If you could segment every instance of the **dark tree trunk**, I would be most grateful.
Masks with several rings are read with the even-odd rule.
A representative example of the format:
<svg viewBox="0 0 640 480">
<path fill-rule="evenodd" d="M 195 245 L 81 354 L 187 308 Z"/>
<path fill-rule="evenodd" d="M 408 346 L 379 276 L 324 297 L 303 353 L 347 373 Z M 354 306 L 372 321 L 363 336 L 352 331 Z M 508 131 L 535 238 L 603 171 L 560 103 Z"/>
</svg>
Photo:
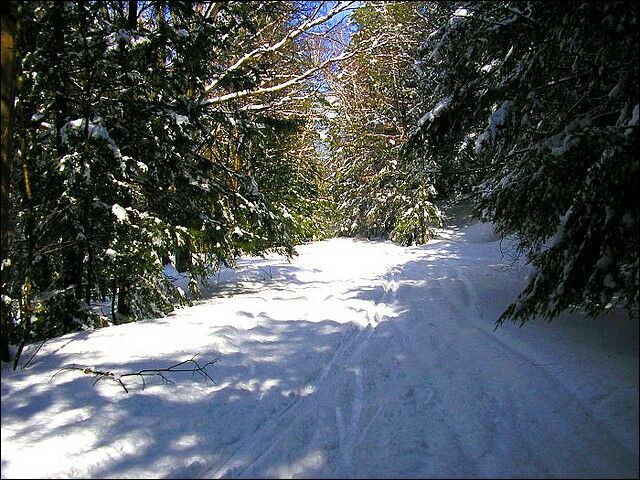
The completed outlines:
<svg viewBox="0 0 640 480">
<path fill-rule="evenodd" d="M 66 122 L 67 112 L 67 101 L 65 89 L 66 80 L 66 76 L 63 62 L 58 65 L 56 82 L 57 86 L 54 101 L 56 135 L 57 156 L 61 157 L 67 152 L 62 141 L 61 130 Z M 54 29 L 53 34 L 53 40 L 56 52 L 61 55 L 65 48 L 64 43 L 64 31 L 65 27 L 64 16 L 64 4 L 61 2 L 54 7 L 52 20 Z"/>
<path fill-rule="evenodd" d="M 2 2 L 1 11 L 1 132 L 1 229 L 0 265 L 5 266 L 5 262 L 8 258 L 9 238 L 9 202 L 10 172 L 13 155 L 12 146 L 12 122 L 17 74 L 16 53 L 15 53 L 19 3 L 15 1 Z M 8 306 L 2 303 L 0 342 L 0 354 L 3 361 L 10 361 L 9 344 L 9 338 L 11 325 Z M 2 268 L 0 282 L 0 293 L 4 296 L 6 283 L 8 279 L 6 268 Z"/>
<path fill-rule="evenodd" d="M 91 103 L 93 84 L 93 63 L 87 38 L 88 36 L 88 26 L 89 22 L 86 10 L 86 4 L 80 1 L 78 4 L 83 32 L 85 60 L 84 71 L 85 69 L 85 83 L 83 103 L 83 116 L 85 120 L 84 136 L 83 161 L 88 166 L 91 161 L 89 149 L 89 125 L 92 115 L 92 103 Z M 89 305 L 91 301 L 94 285 L 94 255 L 93 208 L 94 198 L 93 179 L 89 178 L 84 200 L 83 224 L 83 228 L 86 240 L 84 249 L 87 251 L 86 272 L 86 283 L 84 297 L 86 304 Z"/>
<path fill-rule="evenodd" d="M 131 302 L 130 285 L 125 281 L 121 280 L 118 288 L 117 303 L 117 310 L 118 314 L 126 317 L 131 315 Z"/>
<path fill-rule="evenodd" d="M 128 5 L 128 16 L 127 25 L 130 30 L 136 30 L 137 26 L 137 0 L 129 0 Z"/>
<path fill-rule="evenodd" d="M 189 271 L 192 267 L 191 248 L 191 243 L 189 239 L 186 239 L 185 244 L 181 245 L 176 248 L 176 263 L 175 268 L 180 272 L 185 272 Z"/>
<path fill-rule="evenodd" d="M 24 347 L 31 339 L 32 294 L 33 290 L 33 265 L 35 246 L 34 228 L 35 228 L 32 193 L 27 154 L 27 123 L 26 119 L 27 113 L 23 105 L 18 111 L 19 149 L 20 164 L 22 172 L 22 208 L 25 216 L 24 231 L 24 237 L 26 241 L 26 268 L 24 273 L 25 277 L 21 294 L 20 303 L 21 330 L 20 337 L 20 343 L 14 359 L 13 369 L 15 370 Z"/>
<path fill-rule="evenodd" d="M 67 148 L 62 139 L 61 130 L 67 122 L 68 114 L 68 104 L 66 88 L 67 80 L 66 66 L 64 56 L 66 50 L 65 41 L 66 24 L 65 19 L 65 2 L 54 2 L 52 14 L 54 52 L 58 57 L 56 61 L 58 67 L 55 73 L 56 91 L 53 104 L 54 110 L 56 133 L 56 153 L 59 158 L 67 154 Z M 81 315 L 79 304 L 84 292 L 82 285 L 84 249 L 77 241 L 79 230 L 74 224 L 65 225 L 67 238 L 71 243 L 63 251 L 63 288 L 73 288 L 73 305 L 62 320 L 61 318 L 63 332 L 73 331 L 74 326 L 74 316 Z"/>
</svg>

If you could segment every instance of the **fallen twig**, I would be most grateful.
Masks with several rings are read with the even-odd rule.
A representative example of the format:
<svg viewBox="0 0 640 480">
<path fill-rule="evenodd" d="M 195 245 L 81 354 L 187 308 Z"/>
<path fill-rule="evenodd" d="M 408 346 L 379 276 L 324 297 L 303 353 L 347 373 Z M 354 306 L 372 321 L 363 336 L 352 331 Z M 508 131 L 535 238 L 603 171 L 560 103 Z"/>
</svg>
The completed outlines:
<svg viewBox="0 0 640 480">
<path fill-rule="evenodd" d="M 216 358 L 202 365 L 195 360 L 197 354 L 190 359 L 178 363 L 167 368 L 151 369 L 145 369 L 135 372 L 117 373 L 98 370 L 91 367 L 82 366 L 74 364 L 63 367 L 56 372 L 51 378 L 52 379 L 57 375 L 63 371 L 72 370 L 78 370 L 85 374 L 95 375 L 94 386 L 101 380 L 108 379 L 118 383 L 122 387 L 126 393 L 130 393 L 122 379 L 126 377 L 138 376 L 142 380 L 143 390 L 146 386 L 145 377 L 154 376 L 161 377 L 164 383 L 174 383 L 164 375 L 165 373 L 172 372 L 186 372 L 199 373 L 214 384 L 216 383 L 206 370 L 207 367 L 216 363 L 220 359 Z M 190 368 L 179 368 L 192 363 L 194 366 Z"/>
<path fill-rule="evenodd" d="M 43 347 L 47 340 L 43 340 L 40 344 L 35 351 L 27 361 L 27 362 L 22 365 L 21 368 L 23 370 L 27 368 L 33 360 L 42 347 Z"/>
</svg>

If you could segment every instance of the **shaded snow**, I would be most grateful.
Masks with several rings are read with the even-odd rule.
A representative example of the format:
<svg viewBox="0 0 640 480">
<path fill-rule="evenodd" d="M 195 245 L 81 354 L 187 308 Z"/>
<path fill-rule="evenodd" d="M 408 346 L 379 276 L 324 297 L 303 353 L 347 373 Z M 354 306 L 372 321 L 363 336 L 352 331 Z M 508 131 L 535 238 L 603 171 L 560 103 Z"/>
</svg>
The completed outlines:
<svg viewBox="0 0 640 480">
<path fill-rule="evenodd" d="M 289 477 L 638 477 L 638 323 L 616 313 L 593 320 L 568 314 L 550 323 L 534 320 L 520 328 L 509 323 L 494 332 L 494 320 L 525 284 L 528 270 L 502 255 L 490 224 L 443 231 L 442 238 L 420 247 L 401 247 L 391 243 L 338 239 L 299 246 L 299 256 L 290 263 L 278 256 L 241 259 L 237 270 L 221 270 L 216 296 L 163 318 L 68 335 L 47 342 L 27 370 L 2 371 L 2 477 L 200 477 L 204 478 Z M 50 378 L 62 365 L 76 364 L 116 372 L 165 367 L 197 354 L 202 361 L 217 357 L 221 360 L 208 370 L 216 382 L 215 386 L 189 374 L 172 374 L 173 385 L 150 380 L 145 390 L 131 378 L 128 395 L 116 384 L 102 381 L 92 388 L 92 377 L 71 370 Z M 22 355 L 28 360 L 33 346 Z"/>
<path fill-rule="evenodd" d="M 422 116 L 418 122 L 418 127 L 422 127 L 426 122 L 431 122 L 449 108 L 451 101 L 451 95 L 439 100 L 434 108 Z"/>
<path fill-rule="evenodd" d="M 464 233 L 464 239 L 469 243 L 485 243 L 499 241 L 500 237 L 495 232 L 494 225 L 491 223 L 478 223 L 468 227 Z"/>
</svg>

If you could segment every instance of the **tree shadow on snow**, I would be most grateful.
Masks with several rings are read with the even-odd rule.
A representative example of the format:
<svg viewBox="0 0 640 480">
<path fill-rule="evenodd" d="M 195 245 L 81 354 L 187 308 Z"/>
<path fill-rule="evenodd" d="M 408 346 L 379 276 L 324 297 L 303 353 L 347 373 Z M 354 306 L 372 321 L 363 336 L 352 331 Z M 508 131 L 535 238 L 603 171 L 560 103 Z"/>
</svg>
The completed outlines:
<svg viewBox="0 0 640 480">
<path fill-rule="evenodd" d="M 390 270 L 378 284 L 355 287 L 343 297 L 361 301 L 350 308 L 370 321 L 367 327 L 328 316 L 317 323 L 297 318 L 274 318 L 265 312 L 243 312 L 258 322 L 251 328 L 212 325 L 206 329 L 211 347 L 201 351 L 198 360 L 221 359 L 207 369 L 215 384 L 190 373 L 166 374 L 173 383 L 164 384 L 160 378 L 149 379 L 146 389 L 134 379 L 128 380 L 129 395 L 116 383 L 105 380 L 92 387 L 93 377 L 74 370 L 49 378 L 62 367 L 83 360 L 61 348 L 17 376 L 42 375 L 38 383 L 11 381 L 2 383 L 2 423 L 11 427 L 3 443 L 27 439 L 33 444 L 65 442 L 59 462 L 65 473 L 94 478 L 139 477 L 195 478 L 210 475 L 229 477 L 331 477 L 546 476 L 586 472 L 597 475 L 637 476 L 638 451 L 627 451 L 562 382 L 552 367 L 542 367 L 538 357 L 523 355 L 521 345 L 542 338 L 560 350 L 563 333 L 588 346 L 599 334 L 615 355 L 637 354 L 637 344 L 603 322 L 588 334 L 569 317 L 550 324 L 535 321 L 527 331 L 507 326 L 504 332 L 493 333 L 493 321 L 514 295 L 497 280 L 506 274 L 498 263 L 479 264 L 477 271 L 462 261 L 458 247 L 452 245 Z M 223 286 L 216 292 L 239 296 L 255 294 L 256 289 L 320 288 L 324 282 L 303 282 L 296 266 L 278 266 L 262 284 L 245 287 Z M 185 350 L 94 366 L 117 373 L 167 367 L 192 357 L 195 352 Z M 564 416 L 583 440 L 572 448 L 562 423 L 546 423 L 543 408 Z M 533 400 L 519 396 L 522 391 L 545 384 L 563 396 Z M 80 332 L 53 343 L 84 342 L 89 334 Z M 483 347 L 488 338 L 497 338 L 491 350 Z M 171 315 L 153 322 L 173 322 Z M 484 282 L 480 277 L 488 267 L 490 274 Z M 517 281 L 516 274 L 503 281 Z M 537 451 L 530 446 L 539 440 Z"/>
</svg>

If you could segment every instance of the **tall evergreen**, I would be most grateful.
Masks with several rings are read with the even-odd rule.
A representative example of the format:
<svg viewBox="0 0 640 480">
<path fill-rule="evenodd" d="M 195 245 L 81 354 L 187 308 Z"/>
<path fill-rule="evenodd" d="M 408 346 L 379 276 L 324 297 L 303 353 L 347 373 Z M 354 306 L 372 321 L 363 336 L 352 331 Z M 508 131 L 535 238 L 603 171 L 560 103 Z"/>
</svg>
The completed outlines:
<svg viewBox="0 0 640 480">
<path fill-rule="evenodd" d="M 10 318 L 2 328 L 14 342 L 22 343 L 112 321 L 116 322 L 165 313 L 184 298 L 164 274 L 164 265 L 172 259 L 178 269 L 192 275 L 191 290 L 196 295 L 200 281 L 222 264 L 229 265 L 242 253 L 258 254 L 273 250 L 292 255 L 293 245 L 317 235 L 319 226 L 312 222 L 320 175 L 316 157 L 292 149 L 306 133 L 310 104 L 291 100 L 285 94 L 304 88 L 305 74 L 296 82 L 272 89 L 275 80 L 310 69 L 307 60 L 291 55 L 295 25 L 307 22 L 304 9 L 287 2 L 224 3 L 102 1 L 94 2 L 24 2 L 24 25 L 18 41 L 19 78 L 13 136 L 16 154 L 10 189 L 12 206 L 7 217 L 13 236 L 6 288 Z M 107 318 L 94 307 L 109 299 L 113 309 Z M 265 42 L 277 47 L 263 52 Z"/>
<path fill-rule="evenodd" d="M 640 187 L 638 114 L 639 80 L 637 53 L 639 36 L 637 2 L 453 2 L 434 5 L 432 14 L 440 18 L 438 27 L 424 34 L 425 41 L 418 61 L 424 65 L 424 94 L 433 109 L 446 101 L 446 108 L 419 126 L 409 140 L 405 150 L 410 156 L 436 158 L 443 175 L 441 184 L 452 190 L 474 191 L 479 216 L 494 222 L 499 235 L 516 235 L 521 251 L 526 254 L 536 271 L 525 290 L 500 318 L 524 321 L 537 314 L 552 318 L 564 310 L 580 308 L 594 315 L 616 305 L 623 305 L 634 315 L 638 315 L 638 202 L 633 198 Z"/>
<path fill-rule="evenodd" d="M 332 189 L 340 212 L 340 233 L 349 235 L 382 236 L 404 244 L 425 243 L 429 239 L 432 226 L 440 224 L 440 212 L 433 202 L 436 195 L 433 185 L 432 162 L 426 157 L 400 157 L 400 151 L 413 125 L 419 121 L 421 110 L 421 100 L 417 93 L 417 73 L 414 62 L 420 43 L 414 33 L 426 23 L 421 14 L 423 3 L 372 2 L 357 9 L 352 16 L 355 30 L 350 41 L 354 56 L 338 66 L 329 80 L 332 91 L 329 97 L 331 105 L 328 122 L 333 168 L 336 173 Z"/>
</svg>

